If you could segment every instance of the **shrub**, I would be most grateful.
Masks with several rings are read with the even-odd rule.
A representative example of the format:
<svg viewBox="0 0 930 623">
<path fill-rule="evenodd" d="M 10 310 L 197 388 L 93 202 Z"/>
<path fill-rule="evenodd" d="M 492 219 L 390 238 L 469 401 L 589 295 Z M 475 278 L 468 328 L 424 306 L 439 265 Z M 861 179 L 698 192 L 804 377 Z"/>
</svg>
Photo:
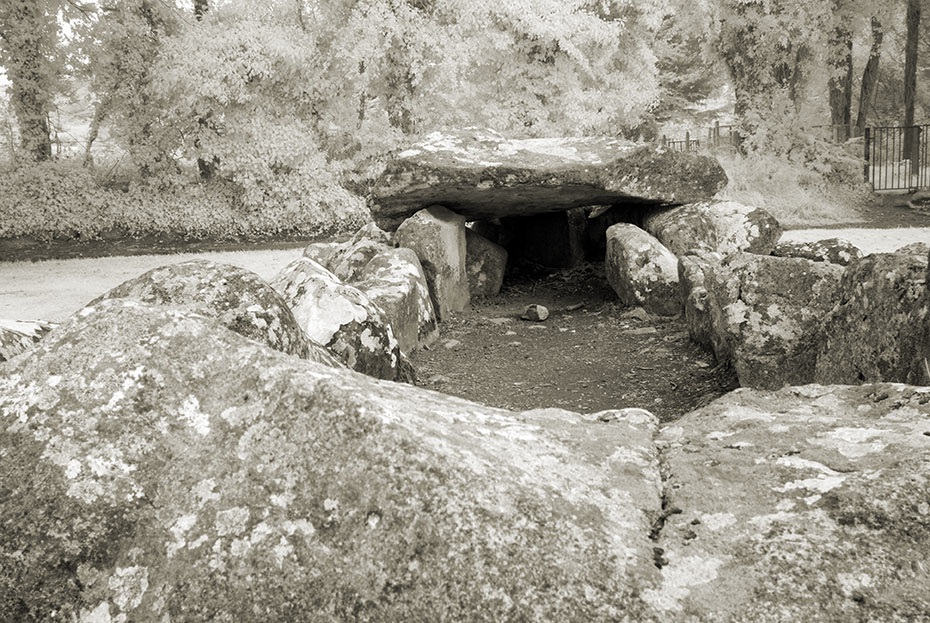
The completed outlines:
<svg viewBox="0 0 930 623">
<path fill-rule="evenodd" d="M 163 234 L 192 239 L 248 239 L 282 236 L 301 236 L 311 238 L 356 229 L 370 218 L 363 199 L 334 183 L 319 185 L 313 193 L 275 197 L 276 201 L 266 201 L 260 207 L 244 203 L 241 186 L 220 179 L 205 183 L 194 183 L 180 179 L 133 181 L 121 188 L 107 187 L 100 184 L 92 172 L 66 160 L 13 169 L 0 176 L 0 238 L 28 236 L 41 239 L 64 238 L 95 239 L 108 230 L 118 230 L 132 236 Z"/>
</svg>

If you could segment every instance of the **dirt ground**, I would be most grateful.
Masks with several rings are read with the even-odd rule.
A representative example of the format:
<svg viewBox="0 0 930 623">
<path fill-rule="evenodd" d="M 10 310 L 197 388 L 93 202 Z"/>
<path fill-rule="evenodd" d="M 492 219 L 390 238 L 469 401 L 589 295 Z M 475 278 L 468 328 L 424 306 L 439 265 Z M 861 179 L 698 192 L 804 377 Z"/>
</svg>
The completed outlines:
<svg viewBox="0 0 930 623">
<path fill-rule="evenodd" d="M 419 385 L 493 406 L 519 410 L 553 407 L 582 412 L 595 412 L 611 408 L 636 407 L 648 409 L 667 422 L 739 386 L 733 372 L 716 367 L 712 356 L 690 342 L 683 319 L 649 316 L 640 308 L 624 308 L 607 283 L 602 264 L 587 264 L 578 268 L 547 275 L 526 273 L 509 276 L 499 298 L 474 301 L 471 309 L 442 324 L 440 338 L 429 350 L 422 350 L 412 355 Z M 547 307 L 551 315 L 542 323 L 519 319 L 526 305 L 534 303 Z"/>
</svg>

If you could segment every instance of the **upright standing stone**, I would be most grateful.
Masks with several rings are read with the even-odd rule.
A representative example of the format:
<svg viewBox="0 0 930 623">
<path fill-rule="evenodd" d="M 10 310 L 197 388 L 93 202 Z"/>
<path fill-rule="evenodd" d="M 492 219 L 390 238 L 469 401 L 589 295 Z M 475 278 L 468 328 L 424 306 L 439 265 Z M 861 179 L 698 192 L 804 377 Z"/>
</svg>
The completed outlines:
<svg viewBox="0 0 930 623">
<path fill-rule="evenodd" d="M 623 303 L 632 306 L 640 306 L 650 312 L 663 315 L 674 315 L 681 312 L 681 303 L 678 272 L 678 259 L 654 237 L 632 224 L 618 223 L 607 229 L 607 252 L 605 264 L 608 281 Z"/>
<path fill-rule="evenodd" d="M 408 355 L 422 345 L 432 343 L 438 336 L 437 322 L 424 273 L 415 253 L 409 248 L 394 248 L 381 252 L 370 260 L 359 275 L 359 280 L 354 285 L 383 311 L 385 319 L 391 326 L 402 352 Z"/>
<path fill-rule="evenodd" d="M 844 267 L 833 264 L 797 258 L 784 258 L 746 253 L 736 253 L 724 257 L 720 263 L 708 262 L 702 266 L 707 297 L 706 306 L 711 318 L 715 355 L 719 362 L 732 364 L 743 387 L 774 389 L 787 385 L 799 385 L 813 382 L 817 348 L 820 342 L 822 323 L 834 307 Z"/>
<path fill-rule="evenodd" d="M 440 321 L 448 318 L 451 313 L 464 310 L 469 302 L 468 279 L 466 269 L 466 244 L 464 218 L 440 206 L 435 206 L 419 211 L 403 222 L 394 235 L 395 246 L 413 249 L 419 259 L 423 268 L 437 315 Z"/>
<path fill-rule="evenodd" d="M 489 297 L 498 296 L 503 280 L 508 258 L 508 252 L 501 246 L 468 228 L 466 232 L 466 262 L 470 293 L 471 297 Z"/>
<path fill-rule="evenodd" d="M 815 381 L 819 383 L 839 383 L 850 384 L 885 381 L 905 382 L 913 365 L 914 355 L 902 354 L 902 346 L 919 343 L 920 323 L 916 314 L 926 299 L 926 276 L 928 265 L 926 249 L 917 249 L 911 254 L 904 248 L 894 253 L 872 254 L 849 266 L 843 276 L 837 295 L 837 305 L 824 327 L 824 336 L 817 354 Z"/>
</svg>

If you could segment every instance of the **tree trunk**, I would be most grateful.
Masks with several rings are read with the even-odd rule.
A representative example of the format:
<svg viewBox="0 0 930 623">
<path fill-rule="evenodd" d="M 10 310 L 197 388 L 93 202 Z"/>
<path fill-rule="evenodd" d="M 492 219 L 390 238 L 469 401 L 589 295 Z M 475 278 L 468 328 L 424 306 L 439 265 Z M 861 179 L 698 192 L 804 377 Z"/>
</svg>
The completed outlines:
<svg viewBox="0 0 930 623">
<path fill-rule="evenodd" d="M 864 70 L 862 77 L 856 125 L 861 135 L 866 125 L 867 112 L 875 93 L 879 74 L 880 53 L 884 35 L 882 26 L 879 20 L 873 16 L 871 23 L 872 41 L 870 55 Z"/>
<path fill-rule="evenodd" d="M 851 105 L 853 70 L 852 47 L 853 43 L 852 34 L 844 25 L 836 28 L 831 42 L 832 46 L 831 75 L 829 82 L 829 98 L 833 135 L 836 140 L 843 141 L 849 139 L 849 127 L 851 123 Z"/>
<path fill-rule="evenodd" d="M 908 128 L 914 124 L 916 89 L 917 57 L 921 11 L 921 0 L 908 0 L 906 18 L 907 35 L 905 50 L 904 85 L 904 105 L 905 109 L 904 124 Z M 916 131 L 906 130 L 905 135 L 904 148 L 906 157 L 910 157 L 912 163 L 917 161 L 917 150 L 919 146 Z"/>
<path fill-rule="evenodd" d="M 200 179 L 206 181 L 211 179 L 215 176 L 218 164 L 218 160 L 215 157 L 209 161 L 198 157 L 197 162 Z M 209 8 L 209 0 L 194 0 L 194 11 L 197 21 L 202 21 Z M 199 117 L 198 122 L 199 126 L 206 129 L 210 128 L 209 118 L 211 114 Z M 195 144 L 199 149 L 200 144 L 197 140 Z"/>
<path fill-rule="evenodd" d="M 0 14 L 0 26 L 3 26 L 2 57 L 10 84 L 10 101 L 17 119 L 20 132 L 21 145 L 26 155 L 34 161 L 43 161 L 50 159 L 52 154 L 49 120 L 52 103 L 53 68 L 50 59 L 49 41 L 55 24 L 45 16 L 44 3 L 36 2 L 16 2 Z"/>
</svg>

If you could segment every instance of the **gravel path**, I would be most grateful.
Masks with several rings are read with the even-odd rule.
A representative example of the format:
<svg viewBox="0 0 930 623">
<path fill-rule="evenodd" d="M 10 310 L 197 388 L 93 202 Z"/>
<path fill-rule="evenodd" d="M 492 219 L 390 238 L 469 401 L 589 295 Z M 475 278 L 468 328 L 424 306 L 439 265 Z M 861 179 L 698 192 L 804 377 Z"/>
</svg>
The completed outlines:
<svg viewBox="0 0 930 623">
<path fill-rule="evenodd" d="M 20 320 L 39 319 L 60 322 L 98 296 L 127 280 L 159 266 L 200 258 L 234 265 L 249 269 L 268 281 L 291 261 L 301 256 L 302 247 L 283 250 L 271 250 L 224 252 L 211 252 L 196 254 L 153 255 L 84 259 L 52 260 L 37 262 L 0 262 L 0 318 Z"/>
<path fill-rule="evenodd" d="M 199 258 L 228 263 L 252 270 L 267 280 L 273 277 L 283 267 L 302 253 L 300 247 L 282 250 L 212 252 L 192 254 L 156 255 L 44 261 L 40 262 L 0 262 L 0 318 L 15 320 L 32 320 L 37 319 L 60 322 L 91 300 L 124 281 L 158 266 Z M 809 241 L 838 237 L 845 238 L 862 249 L 864 253 L 889 252 L 916 241 L 930 244 L 930 228 L 924 227 L 890 229 L 868 229 L 860 228 L 792 230 L 785 233 L 782 240 Z"/>
<path fill-rule="evenodd" d="M 911 227 L 907 228 L 883 229 L 852 228 L 836 229 L 814 229 L 792 230 L 785 232 L 782 237 L 782 241 L 808 242 L 832 238 L 841 238 L 849 241 L 861 249 L 864 254 L 890 252 L 907 245 L 917 242 L 930 243 L 930 227 Z"/>
</svg>

